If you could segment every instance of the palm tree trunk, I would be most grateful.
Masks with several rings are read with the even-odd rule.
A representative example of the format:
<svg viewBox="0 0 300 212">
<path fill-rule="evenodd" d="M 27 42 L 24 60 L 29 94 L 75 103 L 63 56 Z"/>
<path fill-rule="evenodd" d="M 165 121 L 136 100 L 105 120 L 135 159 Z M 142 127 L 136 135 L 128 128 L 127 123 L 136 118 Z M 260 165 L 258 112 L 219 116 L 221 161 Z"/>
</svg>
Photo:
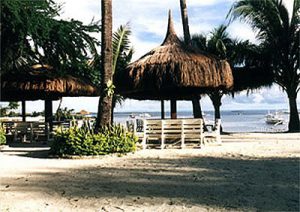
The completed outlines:
<svg viewBox="0 0 300 212">
<path fill-rule="evenodd" d="M 113 124 L 114 120 L 114 111 L 115 107 L 112 107 L 111 112 L 111 124 Z"/>
<path fill-rule="evenodd" d="M 26 120 L 26 103 L 24 99 L 22 102 L 22 121 L 25 122 Z"/>
<path fill-rule="evenodd" d="M 299 116 L 298 112 L 296 98 L 297 100 L 297 95 L 294 91 L 293 93 L 288 93 L 289 103 L 290 110 L 289 123 L 289 132 L 300 132 L 300 127 Z"/>
<path fill-rule="evenodd" d="M 164 104 L 164 100 L 161 100 L 161 119 L 165 119 L 165 115 Z"/>
<path fill-rule="evenodd" d="M 51 133 L 53 130 L 53 108 L 52 101 L 50 100 L 45 100 L 45 123 L 49 123 L 49 129 Z"/>
<path fill-rule="evenodd" d="M 172 100 L 170 101 L 171 115 L 171 119 L 177 119 L 177 107 L 176 100 Z"/>
<path fill-rule="evenodd" d="M 212 104 L 214 105 L 215 113 L 215 121 L 217 119 L 221 119 L 220 109 L 221 103 L 220 104 L 215 102 Z"/>
<path fill-rule="evenodd" d="M 188 15 L 187 11 L 186 0 L 180 0 L 180 5 L 182 22 L 184 35 L 184 40 L 186 45 L 190 45 L 191 39 L 189 28 L 188 19 Z M 193 106 L 193 110 L 194 118 L 203 118 L 201 108 L 200 102 L 200 98 L 194 98 L 192 101 Z"/>
<path fill-rule="evenodd" d="M 222 104 L 221 101 L 222 96 L 218 95 L 209 95 L 213 104 L 215 111 L 215 120 L 217 119 L 221 119 L 220 108 Z"/>
<path fill-rule="evenodd" d="M 101 35 L 102 39 L 101 52 L 101 56 L 102 64 L 101 62 L 103 72 L 101 75 L 101 95 L 99 99 L 97 119 L 96 121 L 95 130 L 97 132 L 100 126 L 106 126 L 111 124 L 112 102 L 112 96 L 114 95 L 109 95 L 108 88 L 108 82 L 112 82 L 113 78 L 112 67 L 113 56 L 112 43 L 112 0 L 103 0 L 101 5 L 102 9 L 102 28 Z"/>
<path fill-rule="evenodd" d="M 214 112 L 215 120 L 216 121 L 217 119 L 221 119 L 220 106 L 221 108 L 222 103 L 221 101 L 223 94 L 219 92 L 212 92 L 209 96 L 213 104 L 215 113 Z M 222 131 L 222 126 L 220 126 L 220 130 L 222 133 L 223 129 Z"/>
<path fill-rule="evenodd" d="M 194 118 L 199 118 L 203 119 L 204 129 L 206 131 L 208 130 L 206 126 L 204 121 L 201 107 L 200 102 L 201 97 L 196 98 L 192 99 L 193 110 L 193 114 Z"/>
<path fill-rule="evenodd" d="M 186 4 L 186 0 L 180 0 L 180 5 L 181 13 L 183 28 L 184 36 L 184 40 L 186 45 L 189 45 L 191 40 L 189 28 L 188 19 L 187 8 Z"/>
</svg>

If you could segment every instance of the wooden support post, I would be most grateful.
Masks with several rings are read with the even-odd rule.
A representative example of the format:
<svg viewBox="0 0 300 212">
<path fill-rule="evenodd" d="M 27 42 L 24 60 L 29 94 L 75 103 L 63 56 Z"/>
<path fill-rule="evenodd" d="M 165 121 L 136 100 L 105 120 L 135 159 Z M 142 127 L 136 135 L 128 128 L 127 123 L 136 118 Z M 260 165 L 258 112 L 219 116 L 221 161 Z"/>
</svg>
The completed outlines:
<svg viewBox="0 0 300 212">
<path fill-rule="evenodd" d="M 164 100 L 161 100 L 161 119 L 165 119 L 165 115 L 164 106 Z"/>
<path fill-rule="evenodd" d="M 177 117 L 177 111 L 176 104 L 176 100 L 171 100 L 171 104 L 170 102 L 171 106 L 171 119 L 176 119 Z"/>
<path fill-rule="evenodd" d="M 49 124 L 49 129 L 51 133 L 53 130 L 53 112 L 52 101 L 50 100 L 45 100 L 45 118 L 46 126 L 48 122 Z"/>
<path fill-rule="evenodd" d="M 25 122 L 26 120 L 26 104 L 24 99 L 22 102 L 22 121 Z"/>
</svg>

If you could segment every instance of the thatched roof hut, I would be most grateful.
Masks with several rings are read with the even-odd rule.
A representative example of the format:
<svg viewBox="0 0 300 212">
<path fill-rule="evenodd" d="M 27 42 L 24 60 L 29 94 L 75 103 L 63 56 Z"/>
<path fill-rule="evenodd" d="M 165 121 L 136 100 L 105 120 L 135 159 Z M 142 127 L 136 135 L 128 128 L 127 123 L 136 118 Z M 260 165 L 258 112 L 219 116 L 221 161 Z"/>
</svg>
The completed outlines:
<svg viewBox="0 0 300 212">
<path fill-rule="evenodd" d="M 180 41 L 175 32 L 170 12 L 169 14 L 168 31 L 162 45 L 149 52 L 136 61 L 132 63 L 123 71 L 117 72 L 115 78 L 117 92 L 126 97 L 142 100 L 148 99 L 153 100 L 171 99 L 184 100 L 192 99 L 196 95 L 203 93 L 209 90 L 218 89 L 230 89 L 233 85 L 233 78 L 230 66 L 226 61 L 220 60 L 216 57 L 189 46 L 184 45 L 184 43 Z"/>
<path fill-rule="evenodd" d="M 99 91 L 92 83 L 85 80 L 68 75 L 64 76 L 61 76 L 54 72 L 51 67 L 47 66 L 34 66 L 30 71 L 26 71 L 14 73 L 6 73 L 1 76 L 1 95 L 0 97 L 1 101 L 11 101 L 34 100 L 56 100 L 62 97 L 69 96 L 99 96 Z"/>
<path fill-rule="evenodd" d="M 53 128 L 53 122 L 52 117 L 53 115 L 52 100 L 57 100 L 62 97 L 91 96 L 99 96 L 100 92 L 92 83 L 82 79 L 69 75 L 60 76 L 59 74 L 54 71 L 52 67 L 48 66 L 35 65 L 26 70 L 19 72 L 12 73 L 12 72 L 5 73 L 1 75 L 1 92 L 0 101 L 22 101 L 22 118 L 24 122 L 26 120 L 25 101 L 30 100 L 45 100 L 45 122 L 49 122 L 50 130 L 51 132 Z"/>
</svg>

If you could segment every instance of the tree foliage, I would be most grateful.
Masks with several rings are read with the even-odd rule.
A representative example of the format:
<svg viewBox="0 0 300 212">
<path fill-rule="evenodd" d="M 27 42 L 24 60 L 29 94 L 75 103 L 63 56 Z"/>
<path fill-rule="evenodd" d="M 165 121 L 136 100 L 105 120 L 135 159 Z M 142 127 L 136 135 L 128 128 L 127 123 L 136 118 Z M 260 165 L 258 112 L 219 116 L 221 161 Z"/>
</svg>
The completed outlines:
<svg viewBox="0 0 300 212">
<path fill-rule="evenodd" d="M 114 74 L 116 72 L 123 71 L 130 62 L 134 51 L 129 38 L 131 34 L 131 30 L 129 25 L 128 23 L 124 25 L 122 25 L 118 28 L 116 32 L 113 33 L 113 70 Z M 113 99 L 113 108 L 115 108 L 116 104 L 120 104 L 122 103 L 124 99 L 121 95 L 117 94 L 114 94 Z"/>
<path fill-rule="evenodd" d="M 124 70 L 128 64 L 131 60 L 133 53 L 134 52 L 129 38 L 131 34 L 131 30 L 129 25 L 128 23 L 124 25 L 122 25 L 118 28 L 116 32 L 113 33 L 113 72 Z"/>
<path fill-rule="evenodd" d="M 24 67 L 29 67 L 34 64 L 46 64 L 54 67 L 56 71 L 62 74 L 68 73 L 92 79 L 96 79 L 99 75 L 95 70 L 91 70 L 88 64 L 88 60 L 97 54 L 96 46 L 99 45 L 99 41 L 90 34 L 100 32 L 100 25 L 96 22 L 92 22 L 88 25 L 84 25 L 82 22 L 71 19 L 70 21 L 60 20 L 59 17 L 61 6 L 50 0 L 41 0 L 37 1 L 33 0 L 26 1 L 20 0 L 2 0 L 1 5 L 1 38 L 2 42 L 1 49 L 1 72 L 12 71 L 20 71 Z"/>
<path fill-rule="evenodd" d="M 300 20 L 299 16 L 300 12 L 300 0 L 294 0 L 291 14 L 289 14 L 287 7 L 284 5 L 282 0 L 238 0 L 233 5 L 228 15 L 232 20 L 239 19 L 249 24 L 257 33 L 256 37 L 260 43 L 264 53 L 261 58 L 269 64 L 274 74 L 274 80 L 288 95 L 290 106 L 290 116 L 289 131 L 300 131 L 300 127 L 299 118 L 296 100 L 300 87 L 299 55 L 300 49 L 299 42 Z"/>
<path fill-rule="evenodd" d="M 248 90 L 248 91 L 272 84 L 273 80 L 272 75 L 273 74 L 269 72 L 269 68 L 265 64 L 265 62 L 260 60 L 261 54 L 262 56 L 261 48 L 251 43 L 247 40 L 243 41 L 235 38 L 232 38 L 227 31 L 227 25 L 221 25 L 215 28 L 210 32 L 208 36 L 200 34 L 192 36 L 192 44 L 201 50 L 207 52 L 216 56 L 220 59 L 228 61 L 233 71 L 234 81 L 234 87 L 233 91 L 221 90 L 212 91 L 208 93 L 208 95 L 212 101 L 215 109 L 215 118 L 219 119 L 221 114 L 220 113 L 221 99 L 225 93 L 226 94 L 231 93 L 233 96 L 235 92 L 238 92 L 244 90 Z"/>
</svg>

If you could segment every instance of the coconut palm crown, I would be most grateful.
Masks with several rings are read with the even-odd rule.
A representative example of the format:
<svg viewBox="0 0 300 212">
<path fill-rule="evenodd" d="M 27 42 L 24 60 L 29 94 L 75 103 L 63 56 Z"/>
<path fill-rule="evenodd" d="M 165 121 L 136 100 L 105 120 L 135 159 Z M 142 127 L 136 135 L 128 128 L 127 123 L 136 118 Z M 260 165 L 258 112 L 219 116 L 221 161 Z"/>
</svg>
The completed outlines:
<svg viewBox="0 0 300 212">
<path fill-rule="evenodd" d="M 263 59 L 269 62 L 274 73 L 274 80 L 287 94 L 289 101 L 290 112 L 289 129 L 290 132 L 300 132 L 300 125 L 296 99 L 300 88 L 299 84 L 300 80 L 299 61 L 299 54 L 300 50 L 299 43 L 299 26 L 300 0 L 294 0 L 292 11 L 289 15 L 288 8 L 284 5 L 282 0 L 238 0 L 233 5 L 228 15 L 232 20 L 239 19 L 249 24 L 257 32 L 256 37 L 263 47 L 266 53 Z"/>
</svg>

